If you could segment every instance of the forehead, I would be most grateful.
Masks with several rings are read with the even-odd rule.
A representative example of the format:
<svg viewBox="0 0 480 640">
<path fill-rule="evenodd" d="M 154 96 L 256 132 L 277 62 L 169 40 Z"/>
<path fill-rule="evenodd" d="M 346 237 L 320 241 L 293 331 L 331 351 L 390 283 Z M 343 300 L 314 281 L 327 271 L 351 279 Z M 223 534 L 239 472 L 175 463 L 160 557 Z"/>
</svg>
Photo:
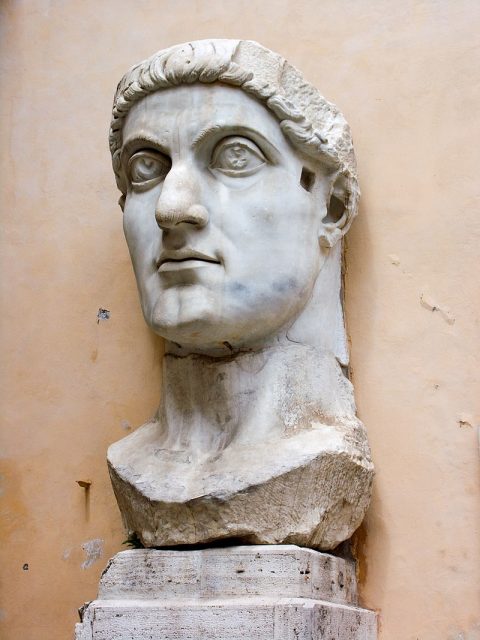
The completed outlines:
<svg viewBox="0 0 480 640">
<path fill-rule="evenodd" d="M 161 143 L 171 143 L 172 134 L 180 135 L 183 140 L 191 142 L 204 130 L 214 126 L 218 131 L 223 127 L 253 130 L 277 147 L 280 152 L 292 152 L 292 148 L 282 133 L 277 119 L 266 107 L 240 89 L 217 84 L 208 85 L 202 84 L 192 84 L 157 91 L 144 97 L 132 107 L 126 119 L 123 130 L 123 144 L 136 137 L 155 137 Z"/>
</svg>

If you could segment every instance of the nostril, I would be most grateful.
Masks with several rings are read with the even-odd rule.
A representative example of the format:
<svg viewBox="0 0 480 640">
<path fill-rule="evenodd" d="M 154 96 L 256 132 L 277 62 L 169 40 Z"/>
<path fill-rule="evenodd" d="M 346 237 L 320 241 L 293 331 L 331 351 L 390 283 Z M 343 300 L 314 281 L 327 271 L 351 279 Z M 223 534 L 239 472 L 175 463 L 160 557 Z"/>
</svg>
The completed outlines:
<svg viewBox="0 0 480 640">
<path fill-rule="evenodd" d="M 206 225 L 208 221 L 208 213 L 206 208 L 199 204 L 193 204 L 195 205 L 180 207 L 167 207 L 159 205 L 155 212 L 155 217 L 158 225 L 162 228 L 174 228 L 183 223 L 202 227 Z"/>
<path fill-rule="evenodd" d="M 189 207 L 186 218 L 184 221 L 188 223 L 193 224 L 200 226 L 204 226 L 208 221 L 208 213 L 205 207 L 199 204 L 196 204 Z"/>
<path fill-rule="evenodd" d="M 178 222 L 176 213 L 173 209 L 161 208 L 157 208 L 155 212 L 155 216 L 157 223 L 160 227 L 167 227 L 167 228 L 175 226 Z"/>
</svg>

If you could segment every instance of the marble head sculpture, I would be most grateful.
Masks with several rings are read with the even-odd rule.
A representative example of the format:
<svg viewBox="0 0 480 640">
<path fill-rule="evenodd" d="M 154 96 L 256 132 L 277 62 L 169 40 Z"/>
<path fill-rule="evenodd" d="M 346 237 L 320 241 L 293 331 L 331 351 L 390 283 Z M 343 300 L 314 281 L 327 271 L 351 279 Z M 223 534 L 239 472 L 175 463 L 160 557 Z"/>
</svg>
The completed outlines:
<svg viewBox="0 0 480 640">
<path fill-rule="evenodd" d="M 341 295 L 341 240 L 356 213 L 359 194 L 351 134 L 343 115 L 280 56 L 251 41 L 207 40 L 180 45 L 158 52 L 126 73 L 116 89 L 110 133 L 110 148 L 124 216 L 124 226 L 146 323 L 166 340 L 162 396 L 155 419 L 109 448 L 108 459 L 112 482 L 126 526 L 147 546 L 166 546 L 236 540 L 253 543 L 289 543 L 329 550 L 349 537 L 362 520 L 369 502 L 373 470 L 364 428 L 355 415 L 353 388 L 341 369 L 348 363 Z"/>
</svg>

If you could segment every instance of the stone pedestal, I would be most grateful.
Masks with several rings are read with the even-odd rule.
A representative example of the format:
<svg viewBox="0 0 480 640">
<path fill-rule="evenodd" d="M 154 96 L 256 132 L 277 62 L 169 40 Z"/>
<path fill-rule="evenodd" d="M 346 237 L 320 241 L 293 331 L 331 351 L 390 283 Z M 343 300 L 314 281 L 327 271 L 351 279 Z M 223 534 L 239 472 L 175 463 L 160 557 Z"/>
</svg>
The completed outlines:
<svg viewBox="0 0 480 640">
<path fill-rule="evenodd" d="M 142 549 L 121 552 L 110 561 L 100 580 L 99 597 L 84 608 L 82 622 L 76 625 L 76 640 L 355 640 L 376 640 L 376 617 L 373 611 L 358 608 L 354 564 L 334 556 L 290 545 L 268 546 L 244 546 L 187 551 Z"/>
</svg>

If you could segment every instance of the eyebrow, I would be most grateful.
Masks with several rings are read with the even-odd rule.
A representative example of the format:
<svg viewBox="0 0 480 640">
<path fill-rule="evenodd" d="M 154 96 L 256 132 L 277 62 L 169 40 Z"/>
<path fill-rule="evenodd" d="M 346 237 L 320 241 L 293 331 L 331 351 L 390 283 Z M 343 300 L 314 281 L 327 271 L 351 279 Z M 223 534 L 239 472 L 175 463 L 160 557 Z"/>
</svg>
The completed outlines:
<svg viewBox="0 0 480 640">
<path fill-rule="evenodd" d="M 191 144 L 191 148 L 195 149 L 199 146 L 211 135 L 223 132 L 227 136 L 237 133 L 239 135 L 250 135 L 254 138 L 259 138 L 276 154 L 281 158 L 281 153 L 277 146 L 268 139 L 260 132 L 245 125 L 239 124 L 222 124 L 218 123 L 205 126 L 194 138 Z M 168 152 L 156 137 L 143 133 L 127 138 L 123 143 L 121 149 L 121 158 L 126 153 L 130 152 L 131 148 L 140 145 L 153 146 L 166 155 L 170 155 Z"/>
<path fill-rule="evenodd" d="M 211 135 L 223 132 L 227 136 L 235 134 L 240 135 L 250 135 L 253 139 L 258 138 L 277 154 L 281 157 L 281 153 L 277 146 L 268 139 L 260 132 L 245 125 L 241 124 L 220 124 L 207 125 L 196 135 L 191 144 L 192 149 L 195 149 Z"/>
<path fill-rule="evenodd" d="M 139 145 L 154 146 L 164 154 L 168 155 L 162 144 L 160 143 L 158 139 L 153 136 L 150 136 L 146 134 L 142 134 L 140 135 L 136 135 L 126 139 L 123 143 L 121 149 L 121 156 L 128 152 L 135 146 Z"/>
<path fill-rule="evenodd" d="M 191 147 L 194 149 L 200 145 L 208 136 L 221 130 L 227 128 L 223 125 L 219 124 L 215 124 L 213 125 L 209 125 L 205 127 L 197 134 L 192 142 Z"/>
</svg>

